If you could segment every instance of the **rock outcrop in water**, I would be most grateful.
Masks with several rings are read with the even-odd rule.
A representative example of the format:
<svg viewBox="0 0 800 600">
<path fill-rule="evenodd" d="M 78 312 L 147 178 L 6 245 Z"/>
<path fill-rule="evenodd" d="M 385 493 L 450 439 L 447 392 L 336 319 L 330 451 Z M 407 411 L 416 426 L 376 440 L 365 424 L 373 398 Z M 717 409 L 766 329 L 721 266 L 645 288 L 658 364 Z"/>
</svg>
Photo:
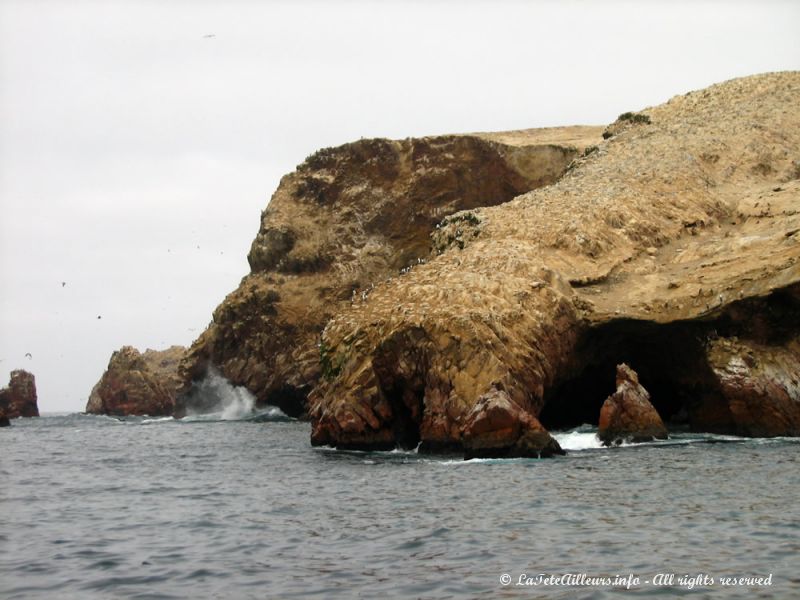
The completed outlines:
<svg viewBox="0 0 800 600">
<path fill-rule="evenodd" d="M 320 344 L 321 332 L 330 319 L 355 304 L 363 303 L 381 282 L 404 277 L 432 257 L 431 233 L 441 221 L 450 233 L 437 239 L 433 255 L 451 245 L 466 244 L 473 230 L 469 215 L 450 220 L 446 216 L 461 210 L 503 203 L 526 191 L 555 182 L 586 146 L 600 140 L 601 128 L 574 127 L 501 133 L 434 137 L 393 141 L 380 139 L 360 141 L 319 151 L 283 179 L 262 216 L 261 227 L 248 256 L 251 272 L 214 312 L 212 324 L 193 345 L 181 368 L 185 392 L 178 401 L 178 415 L 192 409 L 192 382 L 200 382 L 213 367 L 234 384 L 246 386 L 256 397 L 259 405 L 272 404 L 294 417 L 306 412 L 306 396 L 320 379 L 333 377 L 341 368 L 340 357 L 330 353 L 327 343 Z"/>
<path fill-rule="evenodd" d="M 605 445 L 610 445 L 624 441 L 635 442 L 650 441 L 654 439 L 666 439 L 669 433 L 658 413 L 650 402 L 650 395 L 639 382 L 638 375 L 627 365 L 623 363 L 617 366 L 616 379 L 616 392 L 606 399 L 601 408 L 598 426 L 598 436 Z"/>
<path fill-rule="evenodd" d="M 143 353 L 130 346 L 125 346 L 112 354 L 107 369 L 91 392 L 86 408 L 87 413 L 121 416 L 128 415 L 168 416 L 173 414 L 175 407 L 175 399 L 181 382 L 177 374 L 179 363 L 187 350 L 180 346 L 174 346 L 162 351 L 148 349 Z"/>
<path fill-rule="evenodd" d="M 800 73 L 790 72 L 747 77 L 679 96 L 660 106 L 622 115 L 597 147 L 588 149 L 558 182 L 493 207 L 476 208 L 451 215 L 432 236 L 438 256 L 342 306 L 324 328 L 320 345 L 320 379 L 310 396 L 313 443 L 365 448 L 420 441 L 422 448 L 462 447 L 481 436 L 502 442 L 469 450 L 472 455 L 493 455 L 517 445 L 516 431 L 525 431 L 534 417 L 546 427 L 573 426 L 596 418 L 604 398 L 613 391 L 614 365 L 627 361 L 641 376 L 657 410 L 668 420 L 685 420 L 695 429 L 762 435 L 797 435 L 797 341 L 800 330 L 800 103 Z M 477 419 L 491 397 L 502 397 L 502 417 Z M 324 165 L 306 164 L 324 175 Z M 490 204 L 478 195 L 473 205 Z"/>
<path fill-rule="evenodd" d="M 34 375 L 24 370 L 15 370 L 10 373 L 9 383 L 7 387 L 0 389 L 0 420 L 7 420 L 20 417 L 38 417 L 39 413 L 37 401 L 37 394 Z"/>
<path fill-rule="evenodd" d="M 509 398 L 505 392 L 494 389 L 481 397 L 467 417 L 464 427 L 463 444 L 465 458 L 482 457 L 506 458 L 531 456 L 546 457 L 564 453 L 560 446 L 544 428 L 535 417 L 524 411 Z"/>
</svg>

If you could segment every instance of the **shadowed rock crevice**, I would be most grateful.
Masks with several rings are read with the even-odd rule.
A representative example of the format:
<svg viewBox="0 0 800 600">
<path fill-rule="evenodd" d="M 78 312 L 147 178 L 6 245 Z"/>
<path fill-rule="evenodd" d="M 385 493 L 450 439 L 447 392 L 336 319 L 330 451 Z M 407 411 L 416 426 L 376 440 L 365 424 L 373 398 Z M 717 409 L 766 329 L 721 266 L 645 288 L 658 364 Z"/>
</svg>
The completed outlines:
<svg viewBox="0 0 800 600">
<path fill-rule="evenodd" d="M 568 429 L 587 423 L 596 425 L 603 403 L 616 389 L 615 377 L 617 364 L 627 363 L 639 376 L 639 380 L 651 396 L 652 403 L 665 422 L 679 423 L 687 420 L 686 407 L 698 393 L 692 384 L 707 379 L 703 375 L 705 362 L 703 344 L 713 327 L 700 323 L 672 324 L 664 325 L 632 320 L 621 320 L 612 322 L 586 331 L 576 349 L 567 371 L 560 376 L 558 382 L 545 392 L 545 403 L 539 418 L 547 429 Z"/>
<path fill-rule="evenodd" d="M 373 363 L 376 377 L 380 388 L 379 392 L 388 403 L 391 414 L 389 421 L 396 446 L 405 449 L 415 449 L 421 441 L 420 430 L 423 418 L 427 368 L 426 341 L 424 333 L 421 329 L 413 329 L 387 339 L 380 347 Z"/>
</svg>

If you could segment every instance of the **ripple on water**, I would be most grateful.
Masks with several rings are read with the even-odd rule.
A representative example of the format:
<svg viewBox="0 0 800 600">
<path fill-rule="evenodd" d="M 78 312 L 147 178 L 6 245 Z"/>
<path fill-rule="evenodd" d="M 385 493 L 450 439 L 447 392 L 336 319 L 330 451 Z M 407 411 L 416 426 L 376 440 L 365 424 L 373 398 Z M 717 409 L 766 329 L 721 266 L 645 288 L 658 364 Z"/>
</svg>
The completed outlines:
<svg viewBox="0 0 800 600">
<path fill-rule="evenodd" d="M 797 590 L 796 563 L 800 517 L 798 503 L 800 444 L 794 439 L 760 440 L 681 434 L 663 442 L 606 449 L 598 446 L 591 427 L 555 434 L 571 451 L 566 457 L 550 460 L 459 459 L 406 452 L 346 452 L 308 447 L 308 424 L 287 420 L 185 423 L 164 419 L 119 420 L 80 415 L 29 420 L 4 436 L 0 566 L 0 595 L 10 599 L 37 597 L 90 598 L 199 598 L 506 597 L 536 597 L 537 590 L 502 588 L 499 574 L 584 572 L 593 575 L 623 571 L 649 575 L 660 572 L 758 575 L 773 573 L 775 584 L 768 590 L 726 590 L 726 597 L 790 597 Z M 547 598 L 620 598 L 618 589 L 547 589 Z M 673 586 L 636 591 L 635 596 L 705 596 L 721 590 L 686 590 Z"/>
</svg>

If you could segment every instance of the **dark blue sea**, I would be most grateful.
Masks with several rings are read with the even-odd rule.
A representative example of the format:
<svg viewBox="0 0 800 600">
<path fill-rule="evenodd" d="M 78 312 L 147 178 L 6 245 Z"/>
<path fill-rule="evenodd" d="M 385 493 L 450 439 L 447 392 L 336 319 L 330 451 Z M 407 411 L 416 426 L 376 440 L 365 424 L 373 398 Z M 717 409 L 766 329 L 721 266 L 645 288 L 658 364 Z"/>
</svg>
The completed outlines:
<svg viewBox="0 0 800 600">
<path fill-rule="evenodd" d="M 177 420 L 73 415 L 14 420 L 11 428 L 0 429 L 0 595 L 3 599 L 366 598 L 675 598 L 800 598 L 800 441 L 788 439 L 755 439 L 682 434 L 664 442 L 602 449 L 589 427 L 557 435 L 569 452 L 565 458 L 539 460 L 462 460 L 447 456 L 425 456 L 410 452 L 360 453 L 311 448 L 309 425 L 269 412 L 243 419 L 231 415 Z"/>
</svg>

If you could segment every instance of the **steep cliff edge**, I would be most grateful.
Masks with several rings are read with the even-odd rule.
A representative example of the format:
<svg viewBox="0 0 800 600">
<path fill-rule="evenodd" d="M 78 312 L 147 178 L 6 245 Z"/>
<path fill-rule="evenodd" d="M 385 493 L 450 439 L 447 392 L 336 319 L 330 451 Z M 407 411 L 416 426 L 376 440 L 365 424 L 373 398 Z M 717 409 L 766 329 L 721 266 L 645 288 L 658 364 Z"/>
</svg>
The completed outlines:
<svg viewBox="0 0 800 600">
<path fill-rule="evenodd" d="M 421 449 L 464 448 L 475 411 L 520 414 L 518 426 L 505 425 L 507 448 L 517 447 L 521 422 L 535 416 L 546 427 L 575 425 L 597 419 L 603 400 L 614 391 L 615 364 L 626 362 L 637 371 L 664 421 L 684 421 L 694 428 L 758 435 L 800 435 L 797 347 L 800 320 L 800 73 L 759 74 L 677 97 L 660 106 L 622 115 L 595 150 L 589 149 L 558 182 L 502 204 L 453 214 L 432 238 L 441 255 L 377 286 L 368 296 L 358 296 L 326 325 L 321 341 L 322 378 L 311 394 L 312 443 L 362 448 L 421 445 Z M 498 452 L 498 430 L 493 430 L 492 453 Z"/>
<path fill-rule="evenodd" d="M 7 387 L 0 389 L 0 417 L 5 424 L 10 419 L 21 417 L 39 417 L 37 392 L 34 375 L 24 370 L 15 370 L 10 373 L 9 383 Z"/>
<path fill-rule="evenodd" d="M 317 152 L 282 180 L 263 215 L 260 229 L 248 256 L 251 272 L 213 313 L 213 322 L 192 346 L 180 369 L 184 384 L 176 409 L 177 416 L 203 407 L 189 406 L 199 395 L 190 392 L 214 368 L 236 385 L 245 385 L 256 397 L 259 404 L 275 404 L 291 416 L 304 414 L 307 394 L 320 379 L 338 370 L 339 365 L 330 361 L 326 346 L 319 343 L 322 330 L 333 316 L 368 297 L 378 283 L 397 276 L 430 259 L 432 248 L 431 233 L 446 216 L 461 210 L 503 203 L 522 193 L 555 182 L 588 145 L 599 143 L 602 129 L 592 126 L 400 140 L 364 140 Z"/>
<path fill-rule="evenodd" d="M 112 354 L 107 369 L 92 390 L 84 412 L 91 414 L 102 414 L 119 416 L 132 415 L 167 416 L 174 414 L 175 399 L 181 383 L 177 373 L 180 360 L 185 356 L 186 348 L 179 346 L 174 346 L 162 351 L 148 349 L 143 353 L 130 346 L 125 346 Z"/>
</svg>

